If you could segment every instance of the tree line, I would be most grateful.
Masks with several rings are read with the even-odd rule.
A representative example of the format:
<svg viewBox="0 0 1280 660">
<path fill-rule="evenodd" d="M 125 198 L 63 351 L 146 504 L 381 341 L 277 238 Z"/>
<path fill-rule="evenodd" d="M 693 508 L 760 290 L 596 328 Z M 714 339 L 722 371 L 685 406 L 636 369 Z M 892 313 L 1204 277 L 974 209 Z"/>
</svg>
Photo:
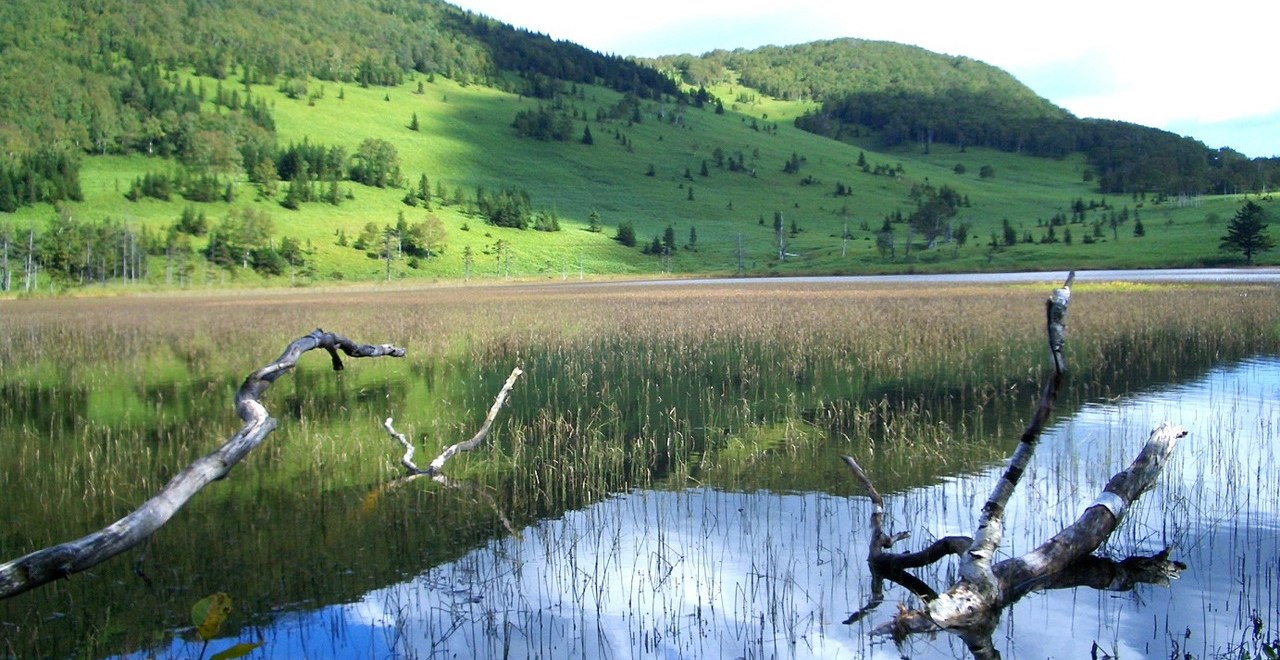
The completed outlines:
<svg viewBox="0 0 1280 660">
<path fill-rule="evenodd" d="M 1049 158 L 1057 158 L 1083 151 L 1091 168 L 1083 175 L 1103 193 L 1228 194 L 1260 192 L 1280 185 L 1280 158 L 1249 158 L 1229 148 L 1211 149 L 1197 140 L 1150 127 L 1112 120 L 1080 119 L 1069 116 L 1024 116 L 998 95 L 953 90 L 937 95 L 861 92 L 830 100 L 796 120 L 798 128 L 838 140 L 868 136 L 885 148 L 917 144 L 924 150 L 943 143 L 962 148 L 979 146 Z"/>
<path fill-rule="evenodd" d="M 44 229 L 15 227 L 11 221 L 0 226 L 0 291 L 34 292 L 55 283 L 60 286 L 82 286 L 115 282 L 124 284 L 149 283 L 183 286 L 193 285 L 202 271 L 207 278 L 249 270 L 262 276 L 314 276 L 314 246 L 288 236 L 278 236 L 273 217 L 251 207 L 233 209 L 215 222 L 193 207 L 187 207 L 171 225 L 160 232 L 110 217 L 95 221 L 77 219 L 67 207 L 59 205 Z"/>
</svg>

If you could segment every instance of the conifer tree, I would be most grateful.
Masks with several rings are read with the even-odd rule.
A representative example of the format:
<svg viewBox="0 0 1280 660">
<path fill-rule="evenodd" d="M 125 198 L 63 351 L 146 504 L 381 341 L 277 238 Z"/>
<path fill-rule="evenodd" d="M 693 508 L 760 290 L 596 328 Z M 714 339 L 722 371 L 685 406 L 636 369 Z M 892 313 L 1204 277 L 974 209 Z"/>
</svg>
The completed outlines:
<svg viewBox="0 0 1280 660">
<path fill-rule="evenodd" d="M 1267 230 L 1267 215 L 1265 209 L 1250 200 L 1239 210 L 1229 224 L 1226 233 L 1221 239 L 1220 250 L 1243 253 L 1247 265 L 1252 265 L 1254 254 L 1274 249 L 1274 243 Z"/>
</svg>

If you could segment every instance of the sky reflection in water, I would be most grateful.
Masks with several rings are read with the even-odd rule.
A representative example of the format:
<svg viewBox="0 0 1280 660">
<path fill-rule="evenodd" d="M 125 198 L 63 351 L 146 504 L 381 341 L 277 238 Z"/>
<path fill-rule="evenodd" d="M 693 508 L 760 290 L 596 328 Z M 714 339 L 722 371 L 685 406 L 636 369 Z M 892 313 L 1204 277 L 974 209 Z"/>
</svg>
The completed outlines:
<svg viewBox="0 0 1280 660">
<path fill-rule="evenodd" d="M 358 603 L 287 615 L 262 632 L 265 643 L 252 658 L 512 657 L 581 658 L 898 658 L 893 644 L 867 638 L 867 630 L 891 617 L 906 591 L 889 584 L 884 605 L 855 625 L 840 624 L 847 615 L 862 606 L 871 588 L 865 560 L 870 504 L 866 498 L 693 489 L 679 492 L 643 490 L 621 495 L 525 530 L 522 537 L 495 540 L 408 582 L 370 592 Z M 1115 559 L 1155 553 L 1167 546 L 1189 567 L 1169 589 L 1143 585 L 1131 593 L 1102 592 L 1084 588 L 1031 594 L 1005 613 L 995 635 L 996 647 L 1008 658 L 1089 657 L 1094 647 L 1118 657 L 1169 657 L 1176 649 L 1201 657 L 1227 652 L 1248 641 L 1253 616 L 1261 617 L 1268 640 L 1280 635 L 1280 492 L 1280 466 L 1271 447 L 1280 432 L 1280 360 L 1271 357 L 1214 370 L 1195 382 L 1086 407 L 1050 428 L 1010 505 L 1001 558 L 1021 554 L 1074 520 L 1097 496 L 1108 479 L 1132 460 L 1155 425 L 1169 419 L 1188 428 L 1156 489 L 1144 496 L 1102 552 Z M 886 495 L 888 528 L 912 531 L 911 549 L 948 534 L 971 534 L 979 509 L 1000 471 L 998 466 L 977 474 L 956 476 L 934 486 Z M 950 635 L 914 638 L 903 651 L 916 658 L 968 657 L 963 645 Z M 940 591 L 953 580 L 954 561 L 946 560 L 916 573 Z"/>
</svg>

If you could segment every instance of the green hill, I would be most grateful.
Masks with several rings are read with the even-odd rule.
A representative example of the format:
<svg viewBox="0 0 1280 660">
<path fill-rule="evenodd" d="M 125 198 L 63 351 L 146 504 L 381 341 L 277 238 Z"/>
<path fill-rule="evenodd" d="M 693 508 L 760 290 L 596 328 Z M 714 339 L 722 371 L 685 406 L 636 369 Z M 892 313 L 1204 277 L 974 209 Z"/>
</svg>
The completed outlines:
<svg viewBox="0 0 1280 660">
<path fill-rule="evenodd" d="M 111 282 L 188 286 L 422 278 L 563 278 L 673 274 L 793 274 L 1214 265 L 1235 262 L 1216 247 L 1241 200 L 1211 192 L 1246 193 L 1274 186 L 1275 163 L 1206 150 L 1200 143 L 1143 127 L 1076 120 L 991 66 L 895 44 L 849 40 L 643 62 L 601 55 L 433 2 L 326 0 L 319 2 L 15 2 L 0 11 L 0 239 L 10 291 Z"/>
</svg>

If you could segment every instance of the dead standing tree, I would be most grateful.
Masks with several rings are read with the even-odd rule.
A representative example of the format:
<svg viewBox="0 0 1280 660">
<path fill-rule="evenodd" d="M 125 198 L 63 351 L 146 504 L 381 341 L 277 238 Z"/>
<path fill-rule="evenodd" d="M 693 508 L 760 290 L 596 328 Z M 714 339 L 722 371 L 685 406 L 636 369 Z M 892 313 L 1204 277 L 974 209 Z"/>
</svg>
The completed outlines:
<svg viewBox="0 0 1280 660">
<path fill-rule="evenodd" d="M 181 507 L 210 482 L 224 478 L 234 466 L 261 443 L 277 424 L 261 402 L 262 396 L 276 379 L 294 367 L 303 353 L 320 347 L 330 354 L 334 371 L 342 371 L 344 367 L 339 351 L 353 358 L 378 357 L 404 357 L 405 350 L 389 344 L 377 345 L 357 344 L 342 336 L 317 329 L 308 335 L 293 341 L 276 360 L 249 375 L 235 394 L 235 410 L 244 423 L 240 430 L 216 450 L 196 460 L 176 475 L 155 495 L 134 511 L 103 529 L 76 540 L 40 550 L 0 565 L 0 598 L 8 598 L 55 580 L 93 567 L 143 542 L 163 526 Z"/>
<path fill-rule="evenodd" d="M 944 630 L 958 634 L 976 658 L 999 658 L 991 637 L 1003 609 L 1033 590 L 1084 586 L 1125 591 L 1138 583 L 1166 584 L 1186 566 L 1168 559 L 1168 550 L 1151 557 L 1132 557 L 1119 563 L 1091 555 L 1108 538 L 1132 503 L 1152 486 L 1185 429 L 1166 423 L 1153 430 L 1146 444 L 1129 468 L 1113 476 L 1095 502 L 1072 524 L 1027 554 L 992 564 L 992 560 L 1002 538 L 1004 509 L 1031 459 L 1066 372 L 1062 349 L 1065 339 L 1065 320 L 1074 274 L 1046 302 L 1048 342 L 1053 371 L 1045 385 L 1038 405 L 1005 471 L 982 510 L 974 538 L 948 537 L 917 553 L 889 553 L 888 549 L 907 534 L 890 535 L 882 530 L 883 501 L 865 473 L 851 457 L 843 457 L 873 502 L 871 547 L 867 559 L 873 580 L 870 602 L 845 622 L 858 621 L 883 601 L 883 579 L 899 583 L 921 599 L 924 607 L 900 612 L 893 620 L 876 628 L 872 634 L 888 634 L 899 640 L 911 634 Z M 905 570 L 934 563 L 949 554 L 960 554 L 959 580 L 940 595 Z"/>
</svg>

